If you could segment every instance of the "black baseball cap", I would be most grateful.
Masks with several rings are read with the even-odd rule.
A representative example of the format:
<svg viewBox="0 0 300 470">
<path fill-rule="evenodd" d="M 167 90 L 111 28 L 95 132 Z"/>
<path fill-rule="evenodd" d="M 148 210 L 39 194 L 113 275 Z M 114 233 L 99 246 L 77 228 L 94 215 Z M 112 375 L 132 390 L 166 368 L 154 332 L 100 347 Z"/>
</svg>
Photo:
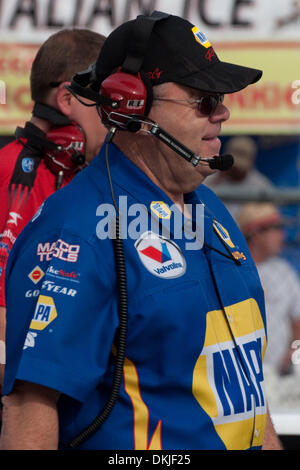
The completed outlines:
<svg viewBox="0 0 300 470">
<path fill-rule="evenodd" d="M 128 59 L 132 58 L 132 63 L 140 55 L 139 71 L 148 77 L 153 86 L 168 82 L 173 82 L 203 91 L 224 94 L 237 92 L 259 80 L 263 71 L 222 61 L 218 57 L 213 47 L 205 35 L 195 25 L 180 17 L 159 12 L 155 12 L 151 15 L 163 16 L 153 27 L 146 40 L 144 36 L 145 25 L 141 20 L 149 18 L 141 15 L 135 19 L 124 23 L 117 28 L 109 35 L 104 43 L 96 64 L 97 88 L 101 82 L 121 66 L 123 71 L 124 62 L 128 63 Z"/>
</svg>

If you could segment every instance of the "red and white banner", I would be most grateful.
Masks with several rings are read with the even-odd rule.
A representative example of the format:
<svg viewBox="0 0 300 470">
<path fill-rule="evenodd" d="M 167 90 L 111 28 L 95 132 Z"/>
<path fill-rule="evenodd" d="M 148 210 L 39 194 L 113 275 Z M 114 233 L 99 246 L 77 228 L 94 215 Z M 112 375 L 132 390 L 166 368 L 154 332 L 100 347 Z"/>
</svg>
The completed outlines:
<svg viewBox="0 0 300 470">
<path fill-rule="evenodd" d="M 226 102 L 231 110 L 231 119 L 224 126 L 224 133 L 299 133 L 300 125 L 300 67 L 300 0 L 63 0 L 0 0 L 0 134 L 12 134 L 17 125 L 22 125 L 29 118 L 32 107 L 29 91 L 29 77 L 31 64 L 39 46 L 53 33 L 63 28 L 88 28 L 107 35 L 121 23 L 135 17 L 139 14 L 147 14 L 156 9 L 184 17 L 200 28 L 214 46 L 220 59 L 262 69 L 263 77 L 261 81 L 242 92 L 226 97 Z"/>
</svg>

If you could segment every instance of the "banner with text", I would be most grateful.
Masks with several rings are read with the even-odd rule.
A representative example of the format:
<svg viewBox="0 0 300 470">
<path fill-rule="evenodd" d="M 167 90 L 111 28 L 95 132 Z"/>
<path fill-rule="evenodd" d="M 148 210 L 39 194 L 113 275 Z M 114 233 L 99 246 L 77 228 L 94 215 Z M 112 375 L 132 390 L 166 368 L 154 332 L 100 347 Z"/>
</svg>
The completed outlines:
<svg viewBox="0 0 300 470">
<path fill-rule="evenodd" d="M 231 117 L 228 122 L 223 125 L 223 132 L 228 134 L 237 133 L 268 134 L 294 134 L 300 132 L 300 42 L 257 42 L 247 43 L 241 42 L 237 43 L 228 43 L 216 45 L 216 49 L 221 60 L 257 68 L 263 70 L 263 78 L 256 84 L 250 86 L 238 93 L 228 95 L 224 101 L 231 111 Z"/>
<path fill-rule="evenodd" d="M 149 14 L 155 9 L 186 18 L 201 29 L 211 41 L 245 40 L 250 38 L 254 40 L 290 40 L 299 39 L 300 7 L 300 0 L 63 0 L 0 0 L 0 41 L 40 43 L 56 30 L 67 27 L 82 27 L 92 29 L 105 35 L 120 24 L 141 14 Z"/>
<path fill-rule="evenodd" d="M 285 42 L 240 42 L 238 43 L 218 43 L 214 44 L 221 60 L 227 61 L 258 68 L 263 70 L 263 78 L 256 84 L 250 86 L 238 93 L 226 96 L 225 103 L 229 107 L 231 114 L 230 120 L 223 125 L 223 134 L 249 133 L 256 134 L 275 134 L 300 133 L 300 42 L 289 43 Z M 0 131 L 1 135 L 14 133 L 16 126 L 21 125 L 30 117 L 32 106 L 29 88 L 29 80 L 31 64 L 37 51 L 37 45 L 7 44 L 5 48 L 0 48 Z"/>
<path fill-rule="evenodd" d="M 0 48 L 0 86 L 1 90 L 0 95 L 0 133 L 3 135 L 10 135 L 14 133 L 16 127 L 22 125 L 31 116 L 32 104 L 30 94 L 30 85 L 29 85 L 31 65 L 38 49 L 36 45 L 11 44 L 7 44 Z"/>
<path fill-rule="evenodd" d="M 263 69 L 263 77 L 260 82 L 237 94 L 227 96 L 225 100 L 231 111 L 231 118 L 224 126 L 224 134 L 244 132 L 260 134 L 267 133 L 299 133 L 300 123 L 300 39 L 300 0 L 123 0 L 25 0 L 0 0 L 0 134 L 12 134 L 17 125 L 22 125 L 29 118 L 32 105 L 29 92 L 29 81 L 30 67 L 39 46 L 52 34 L 62 28 L 71 27 L 88 28 L 107 35 L 121 23 L 135 17 L 139 14 L 148 14 L 155 9 L 184 17 L 200 28 L 207 36 L 222 60 Z"/>
</svg>

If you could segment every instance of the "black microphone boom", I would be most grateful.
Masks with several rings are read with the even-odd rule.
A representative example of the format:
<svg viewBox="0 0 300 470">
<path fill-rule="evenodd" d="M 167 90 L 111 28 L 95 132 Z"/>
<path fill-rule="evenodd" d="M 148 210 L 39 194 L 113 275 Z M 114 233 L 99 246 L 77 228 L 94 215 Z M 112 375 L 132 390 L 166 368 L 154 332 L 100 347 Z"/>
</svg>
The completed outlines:
<svg viewBox="0 0 300 470">
<path fill-rule="evenodd" d="M 171 148 L 178 154 L 190 162 L 193 166 L 197 166 L 199 162 L 204 161 L 208 162 L 211 169 L 217 169 L 221 171 L 225 171 L 230 169 L 234 165 L 234 160 L 232 155 L 228 154 L 216 156 L 209 158 L 203 158 L 193 152 L 156 124 L 154 124 L 150 130 L 151 134 L 158 138 Z"/>
<path fill-rule="evenodd" d="M 109 121 L 114 125 L 117 124 L 121 128 L 130 132 L 136 132 L 140 130 L 143 123 L 151 127 L 147 132 L 159 139 L 168 146 L 175 152 L 189 162 L 194 166 L 197 166 L 201 161 L 208 162 L 210 168 L 225 171 L 229 169 L 233 166 L 234 160 L 232 156 L 228 154 L 226 155 L 215 156 L 210 158 L 203 158 L 199 155 L 197 155 L 191 150 L 176 139 L 159 126 L 158 124 L 146 117 L 136 117 L 128 116 L 117 112 L 111 111 L 108 116 Z"/>
<path fill-rule="evenodd" d="M 190 149 L 185 146 L 171 135 L 167 133 L 164 129 L 160 128 L 155 122 L 150 129 L 150 133 L 156 137 L 170 147 L 174 151 L 195 166 L 196 166 L 202 158 L 199 156 L 194 154 Z"/>
<path fill-rule="evenodd" d="M 228 154 L 224 154 L 224 155 L 215 156 L 207 160 L 211 169 L 217 169 L 221 171 L 226 171 L 230 169 L 233 165 L 234 163 L 234 159 L 232 155 Z"/>
</svg>

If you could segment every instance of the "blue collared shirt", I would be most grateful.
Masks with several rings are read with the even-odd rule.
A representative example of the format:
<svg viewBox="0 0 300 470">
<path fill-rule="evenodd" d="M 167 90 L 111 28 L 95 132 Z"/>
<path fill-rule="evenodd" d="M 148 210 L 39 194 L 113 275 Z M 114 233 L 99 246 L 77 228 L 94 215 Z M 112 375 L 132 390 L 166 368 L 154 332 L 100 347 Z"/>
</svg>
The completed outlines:
<svg viewBox="0 0 300 470">
<path fill-rule="evenodd" d="M 260 447 L 263 439 L 266 413 L 262 367 L 262 359 L 266 345 L 263 293 L 256 270 L 245 241 L 231 217 L 214 193 L 203 185 L 196 191 L 184 196 L 192 217 L 183 217 L 168 196 L 112 144 L 109 145 L 109 161 L 115 202 L 119 208 L 126 265 L 128 304 L 128 333 L 123 378 L 119 398 L 109 417 L 95 434 L 82 445 L 83 449 L 244 449 Z M 7 269 L 6 291 L 7 299 L 7 362 L 3 394 L 9 394 L 16 379 L 37 383 L 58 390 L 62 394 L 58 404 L 60 424 L 60 448 L 65 448 L 67 443 L 99 414 L 110 392 L 114 367 L 119 305 L 114 246 L 111 236 L 114 231 L 114 208 L 105 162 L 104 146 L 101 153 L 65 188 L 48 198 L 39 212 L 23 231 L 13 248 Z"/>
</svg>

